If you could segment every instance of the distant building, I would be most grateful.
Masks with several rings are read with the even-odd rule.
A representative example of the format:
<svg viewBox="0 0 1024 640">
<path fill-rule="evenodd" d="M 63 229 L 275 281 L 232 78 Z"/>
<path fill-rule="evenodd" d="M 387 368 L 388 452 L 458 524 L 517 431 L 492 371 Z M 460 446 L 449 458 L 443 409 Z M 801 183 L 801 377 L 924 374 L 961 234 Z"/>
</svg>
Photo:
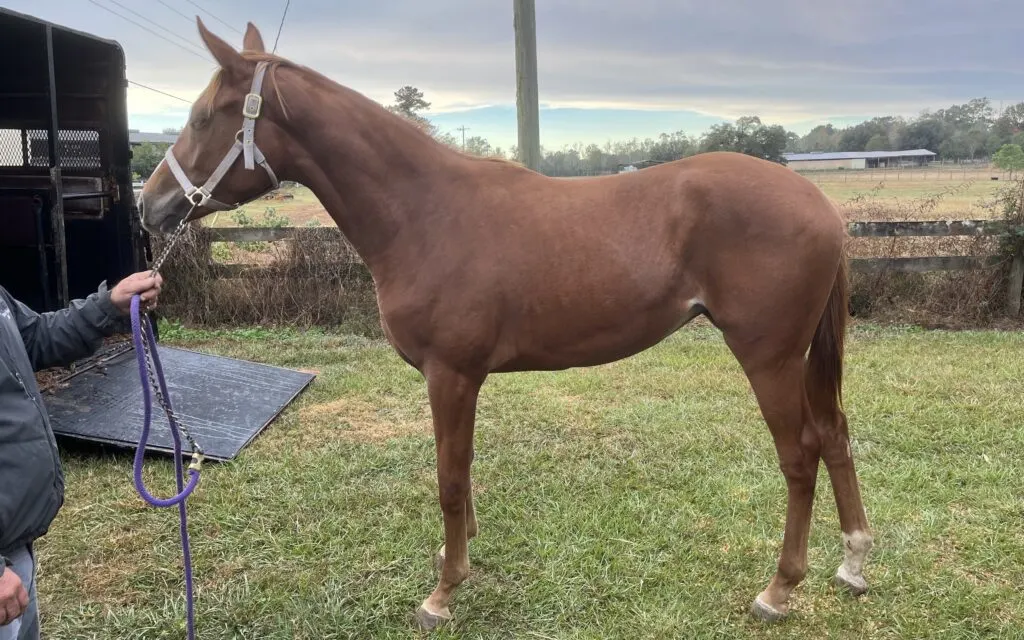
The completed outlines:
<svg viewBox="0 0 1024 640">
<path fill-rule="evenodd" d="M 845 169 L 855 170 L 904 166 L 924 166 L 938 154 L 926 149 L 916 149 L 915 150 L 891 151 L 786 153 L 784 157 L 789 167 L 798 171 L 828 170 Z"/>
<path fill-rule="evenodd" d="M 177 140 L 178 134 L 170 134 L 143 132 L 133 130 L 129 132 L 129 142 L 132 146 L 136 146 L 146 142 L 160 144 L 172 144 Z"/>
<path fill-rule="evenodd" d="M 642 161 L 630 163 L 621 163 L 617 165 L 616 173 L 619 173 L 636 171 L 645 168 L 665 163 L 664 161 L 652 160 L 648 159 Z"/>
</svg>

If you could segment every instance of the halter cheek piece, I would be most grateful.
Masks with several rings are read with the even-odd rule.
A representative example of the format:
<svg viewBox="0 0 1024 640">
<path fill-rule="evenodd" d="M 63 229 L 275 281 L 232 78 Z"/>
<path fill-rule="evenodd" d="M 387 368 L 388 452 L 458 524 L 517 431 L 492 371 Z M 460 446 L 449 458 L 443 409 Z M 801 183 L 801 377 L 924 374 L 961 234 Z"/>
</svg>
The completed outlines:
<svg viewBox="0 0 1024 640">
<path fill-rule="evenodd" d="M 245 168 L 253 171 L 257 163 L 266 171 L 273 185 L 265 193 L 279 187 L 279 181 L 254 140 L 254 127 L 261 114 L 263 103 L 261 92 L 263 80 L 267 67 L 267 62 L 258 62 L 250 93 L 245 97 L 242 113 L 244 118 L 242 129 L 236 133 L 234 144 L 203 186 L 198 188 L 191 183 L 173 154 L 173 145 L 167 149 L 164 159 L 173 174 L 183 189 L 186 199 L 192 204 L 193 210 L 200 207 L 221 211 L 236 209 L 240 203 L 228 205 L 213 198 L 212 193 L 221 179 L 225 176 L 240 154 L 243 155 Z"/>
</svg>

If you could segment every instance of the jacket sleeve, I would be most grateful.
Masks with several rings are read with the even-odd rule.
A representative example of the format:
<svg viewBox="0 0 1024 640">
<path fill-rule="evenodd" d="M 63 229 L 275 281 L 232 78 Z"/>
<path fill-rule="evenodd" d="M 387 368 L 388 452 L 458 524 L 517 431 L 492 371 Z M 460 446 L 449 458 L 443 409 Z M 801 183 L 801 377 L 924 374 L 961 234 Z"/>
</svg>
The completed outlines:
<svg viewBox="0 0 1024 640">
<path fill-rule="evenodd" d="M 73 300 L 67 309 L 39 314 L 1 290 L 13 314 L 34 370 L 38 371 L 55 366 L 66 366 L 76 360 L 89 356 L 99 349 L 104 338 L 112 335 L 123 327 L 123 316 L 113 304 L 106 283 L 102 283 L 96 292 L 83 299 Z"/>
</svg>

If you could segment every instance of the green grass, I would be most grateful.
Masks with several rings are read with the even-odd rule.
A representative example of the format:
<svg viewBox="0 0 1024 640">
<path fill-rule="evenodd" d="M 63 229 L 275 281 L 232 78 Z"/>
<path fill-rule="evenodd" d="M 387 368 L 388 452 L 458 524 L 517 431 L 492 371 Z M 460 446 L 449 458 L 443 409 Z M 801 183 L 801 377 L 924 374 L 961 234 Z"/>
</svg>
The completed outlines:
<svg viewBox="0 0 1024 640">
<path fill-rule="evenodd" d="M 784 623 L 766 626 L 748 618 L 748 605 L 775 570 L 786 496 L 773 446 L 739 368 L 714 330 L 694 325 L 640 356 L 608 366 L 564 372 L 494 376 L 480 398 L 474 478 L 481 535 L 470 543 L 472 573 L 453 601 L 454 621 L 438 638 L 1007 638 L 1024 636 L 1024 534 L 1024 402 L 1024 337 L 1018 333 L 945 333 L 863 327 L 855 330 L 849 348 L 846 401 L 866 504 L 877 542 L 865 571 L 873 590 L 859 601 L 835 592 L 830 580 L 841 559 L 839 529 L 827 475 L 820 475 L 809 553 L 810 575 L 794 596 L 794 614 Z M 192 348 L 320 372 L 314 384 L 233 463 L 207 465 L 201 486 L 189 501 L 200 638 L 418 638 L 410 616 L 436 582 L 430 559 L 442 539 L 424 383 L 383 343 L 344 335 L 251 329 L 211 333 L 167 327 L 164 340 Z M 48 638 L 181 638 L 184 605 L 175 511 L 146 508 L 131 487 L 131 454 L 64 450 L 68 490 L 66 506 L 40 545 L 40 594 Z M 149 460 L 145 474 L 149 488 L 165 495 L 173 485 L 169 460 Z"/>
</svg>

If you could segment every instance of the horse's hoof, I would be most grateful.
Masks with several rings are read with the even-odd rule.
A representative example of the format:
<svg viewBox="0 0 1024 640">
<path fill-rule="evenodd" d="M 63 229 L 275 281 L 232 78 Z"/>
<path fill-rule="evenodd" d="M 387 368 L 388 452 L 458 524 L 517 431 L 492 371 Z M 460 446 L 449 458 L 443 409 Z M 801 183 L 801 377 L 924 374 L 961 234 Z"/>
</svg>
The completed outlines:
<svg viewBox="0 0 1024 640">
<path fill-rule="evenodd" d="M 784 619 L 788 614 L 766 603 L 759 595 L 752 604 L 750 612 L 753 617 L 764 622 L 776 622 Z"/>
<path fill-rule="evenodd" d="M 418 609 L 415 616 L 418 626 L 425 631 L 431 631 L 451 620 L 451 613 L 447 606 L 437 612 L 430 611 L 424 602 Z"/>
<path fill-rule="evenodd" d="M 845 590 L 854 597 L 862 595 L 868 591 L 868 585 L 865 579 L 862 575 L 853 575 L 847 570 L 845 566 L 841 566 L 838 570 L 834 579 L 837 586 Z"/>
</svg>

